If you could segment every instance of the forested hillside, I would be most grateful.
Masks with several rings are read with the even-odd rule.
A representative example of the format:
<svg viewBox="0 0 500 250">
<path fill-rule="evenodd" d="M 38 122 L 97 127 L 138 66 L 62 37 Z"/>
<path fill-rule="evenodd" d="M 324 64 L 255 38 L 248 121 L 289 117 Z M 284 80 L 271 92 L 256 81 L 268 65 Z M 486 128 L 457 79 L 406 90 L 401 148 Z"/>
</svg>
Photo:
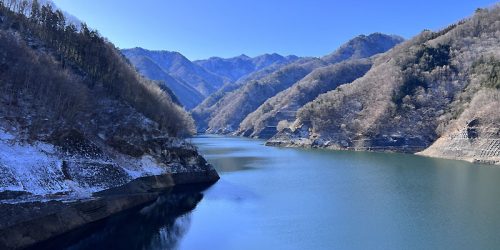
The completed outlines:
<svg viewBox="0 0 500 250">
<path fill-rule="evenodd" d="M 53 11 L 51 5 L 39 6 L 36 0 L 33 5 L 29 6 L 27 1 L 8 1 L 19 14 L 9 12 L 7 8 L 3 7 L 2 12 L 5 20 L 2 22 L 4 42 L 4 46 L 18 46 L 17 49 L 6 49 L 4 53 L 4 66 L 9 69 L 3 76 L 7 79 L 3 81 L 13 88 L 17 87 L 26 89 L 44 87 L 51 88 L 50 83 L 61 84 L 57 87 L 61 91 L 81 92 L 83 97 L 88 90 L 74 91 L 71 87 L 56 81 L 49 80 L 43 85 L 24 85 L 20 83 L 28 82 L 36 77 L 38 81 L 42 80 L 37 72 L 14 72 L 14 70 L 23 70 L 30 67 L 24 67 L 23 62 L 9 64 L 9 59 L 22 60 L 26 63 L 38 63 L 33 59 L 37 56 L 43 57 L 54 56 L 54 63 L 64 69 L 67 74 L 76 73 L 77 81 L 85 82 L 89 90 L 101 89 L 110 95 L 124 100 L 132 106 L 169 129 L 172 134 L 187 134 L 192 126 L 188 116 L 172 102 L 170 97 L 163 92 L 159 87 L 138 76 L 132 68 L 115 48 L 95 31 L 83 24 L 79 30 L 72 24 L 66 25 L 65 17 L 60 10 Z M 49 101 L 62 112 L 68 107 L 76 108 L 80 105 L 59 105 L 73 99 L 67 95 L 60 96 L 69 100 L 59 100 L 57 96 L 52 96 L 53 91 L 46 90 L 46 94 L 41 96 Z M 30 49 L 38 50 L 40 55 L 28 55 Z M 39 93 L 43 90 L 34 89 L 33 93 Z M 13 78 L 16 80 L 10 80 L 9 75 Z M 68 82 L 73 85 L 73 80 Z M 25 14 L 29 15 L 28 19 Z M 25 43 L 26 47 L 22 48 Z"/>
<path fill-rule="evenodd" d="M 64 14 L 48 5 L 41 5 L 36 1 L 9 0 L 0 2 L 0 118 L 0 174 L 0 192 L 15 192 L 40 195 L 58 193 L 72 195 L 89 195 L 93 192 L 121 185 L 141 176 L 159 175 L 180 172 L 200 173 L 213 181 L 214 171 L 197 153 L 195 148 L 177 138 L 192 134 L 194 128 L 193 121 L 185 111 L 173 102 L 171 97 L 155 83 L 140 77 L 114 45 L 83 23 L 80 28 L 67 22 Z"/>
<path fill-rule="evenodd" d="M 214 113 L 210 115 L 207 123 L 207 128 L 206 132 L 211 133 L 220 133 L 224 134 L 233 132 L 238 128 L 240 123 L 248 114 L 254 110 L 269 98 L 303 78 L 314 69 L 327 64 L 319 59 L 311 58 L 309 59 L 303 59 L 279 69 L 272 73 L 258 80 L 252 80 L 243 84 L 237 89 L 231 92 L 224 93 L 224 97 L 215 104 Z M 200 129 L 206 121 L 197 121 Z"/>
<path fill-rule="evenodd" d="M 322 95 L 299 110 L 296 121 L 271 140 L 269 144 L 315 146 L 342 149 L 385 150 L 416 152 L 430 147 L 424 154 L 442 157 L 499 162 L 500 147 L 498 126 L 500 117 L 499 95 L 500 27 L 500 7 L 497 5 L 490 9 L 478 9 L 473 17 L 464 20 L 437 32 L 427 30 L 392 50 L 376 58 L 374 64 L 366 75 L 350 84 L 345 85 Z"/>
<path fill-rule="evenodd" d="M 296 117 L 296 111 L 308 102 L 314 100 L 318 95 L 333 89 L 343 84 L 349 83 L 362 76 L 371 68 L 371 59 L 355 59 L 350 61 L 335 64 L 319 68 L 315 70 L 289 88 L 279 93 L 266 101 L 255 111 L 251 113 L 241 122 L 240 127 L 237 133 L 241 135 L 262 138 L 270 138 L 279 130 L 285 127 L 288 127 L 290 123 L 294 121 Z"/>
<path fill-rule="evenodd" d="M 254 76 L 247 77 L 240 85 L 237 89 L 220 93 L 209 101 L 213 104 L 209 107 L 207 102 L 203 103 L 192 112 L 197 124 L 198 130 L 210 133 L 232 133 L 237 131 L 245 117 L 256 110 L 270 98 L 287 89 L 305 77 L 316 69 L 345 61 L 369 57 L 375 54 L 383 52 L 402 41 L 401 37 L 385 35 L 377 33 L 366 36 L 362 35 L 349 41 L 331 54 L 321 58 L 304 58 L 281 67 L 275 68 L 271 71 L 262 71 L 256 72 Z M 243 135 L 258 135 L 263 128 L 263 126 L 267 126 L 267 122 L 253 121 L 259 115 L 255 115 L 247 119 L 241 130 Z M 254 122 L 259 124 L 256 132 L 252 131 L 248 124 Z M 277 122 L 273 122 L 269 126 L 274 127 Z M 269 110 L 270 108 L 263 107 L 264 110 Z M 318 91 L 322 91 L 321 87 Z"/>
</svg>

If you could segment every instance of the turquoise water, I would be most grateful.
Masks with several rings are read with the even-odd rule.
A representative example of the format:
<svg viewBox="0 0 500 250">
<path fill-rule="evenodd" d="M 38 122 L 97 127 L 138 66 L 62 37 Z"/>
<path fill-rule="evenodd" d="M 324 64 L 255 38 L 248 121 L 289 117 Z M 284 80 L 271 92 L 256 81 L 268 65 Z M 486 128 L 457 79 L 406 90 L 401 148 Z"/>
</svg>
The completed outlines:
<svg viewBox="0 0 500 250">
<path fill-rule="evenodd" d="M 495 167 L 400 154 L 356 152 L 343 152 L 265 147 L 262 141 L 239 138 L 203 136 L 192 139 L 201 152 L 220 172 L 221 180 L 205 192 L 202 200 L 188 216 L 189 224 L 185 234 L 180 238 L 177 246 L 181 249 L 500 249 L 500 169 Z"/>
<path fill-rule="evenodd" d="M 89 236 L 61 237 L 66 241 L 73 241 L 70 249 L 196 249 L 206 250 L 286 249 L 500 249 L 500 168 L 463 162 L 428 158 L 402 154 L 332 151 L 265 147 L 263 141 L 240 138 L 209 136 L 201 136 L 193 139 L 200 151 L 217 169 L 221 176 L 220 181 L 204 191 L 200 190 L 173 192 L 147 207 L 116 216 L 88 230 Z M 68 246 L 64 242 L 59 246 Z"/>
</svg>

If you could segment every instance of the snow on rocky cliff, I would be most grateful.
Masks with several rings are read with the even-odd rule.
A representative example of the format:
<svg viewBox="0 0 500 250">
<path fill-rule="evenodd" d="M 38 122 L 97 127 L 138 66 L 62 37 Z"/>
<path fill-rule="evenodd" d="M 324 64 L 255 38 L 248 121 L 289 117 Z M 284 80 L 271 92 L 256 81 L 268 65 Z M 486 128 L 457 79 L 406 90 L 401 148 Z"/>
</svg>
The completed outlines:
<svg viewBox="0 0 500 250">
<path fill-rule="evenodd" d="M 75 197 L 89 197 L 92 193 L 125 183 L 133 179 L 145 176 L 161 175 L 169 172 L 167 167 L 156 162 L 153 157 L 146 155 L 136 159 L 124 158 L 120 160 L 129 164 L 117 164 L 111 160 L 107 159 L 102 160 L 65 154 L 53 145 L 41 142 L 28 143 L 17 140 L 15 134 L 7 132 L 0 128 L 0 177 L 0 192 L 10 191 L 15 192 L 26 192 L 36 195 L 45 195 L 64 194 Z"/>
</svg>

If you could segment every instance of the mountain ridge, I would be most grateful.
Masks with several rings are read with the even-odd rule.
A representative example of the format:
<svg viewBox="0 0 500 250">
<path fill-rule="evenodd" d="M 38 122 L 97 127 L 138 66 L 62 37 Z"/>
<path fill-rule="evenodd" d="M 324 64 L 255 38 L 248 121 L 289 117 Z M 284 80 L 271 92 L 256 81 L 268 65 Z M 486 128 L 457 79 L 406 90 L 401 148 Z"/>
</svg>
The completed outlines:
<svg viewBox="0 0 500 250">
<path fill-rule="evenodd" d="M 137 47 L 130 49 L 122 49 L 121 51 L 134 66 L 146 77 L 156 80 L 163 81 L 175 94 L 186 109 L 190 110 L 202 102 L 205 98 L 221 89 L 224 85 L 236 83 L 239 80 L 257 71 L 263 70 L 269 67 L 286 64 L 299 58 L 295 56 L 283 56 L 276 54 L 266 54 L 252 58 L 245 55 L 229 58 L 212 57 L 208 59 L 202 60 L 191 61 L 178 52 L 162 50 L 149 50 Z M 150 61 L 150 65 L 145 65 L 143 61 Z M 155 73 L 159 68 L 162 72 L 161 74 Z"/>
<path fill-rule="evenodd" d="M 299 57 L 291 55 L 287 56 L 283 56 L 276 53 L 265 54 L 254 57 L 250 57 L 243 54 L 239 56 L 230 58 L 212 57 L 202 60 L 193 61 L 194 63 L 199 65 L 211 72 L 228 78 L 232 81 L 235 82 L 245 76 L 274 64 L 281 64 L 297 60 Z"/>
<path fill-rule="evenodd" d="M 205 130 L 209 133 L 232 133 L 237 132 L 241 123 L 248 115 L 254 111 L 268 99 L 291 86 L 300 80 L 305 77 L 315 69 L 337 63 L 344 60 L 357 59 L 364 56 L 370 56 L 385 51 L 386 48 L 391 47 L 400 42 L 402 38 L 391 35 L 383 35 L 376 33 L 367 36 L 363 35 L 352 39 L 342 46 L 337 49 L 326 57 L 329 61 L 326 61 L 321 58 L 301 58 L 291 63 L 280 67 L 272 68 L 272 70 L 263 74 L 256 72 L 257 77 L 250 77 L 240 82 L 238 87 L 230 92 L 223 93 L 219 93 L 216 102 L 212 107 L 200 106 L 193 109 L 192 114 L 196 121 L 199 132 Z M 363 47 L 363 45 L 370 46 L 377 44 L 376 39 L 380 44 L 369 49 Z"/>
</svg>

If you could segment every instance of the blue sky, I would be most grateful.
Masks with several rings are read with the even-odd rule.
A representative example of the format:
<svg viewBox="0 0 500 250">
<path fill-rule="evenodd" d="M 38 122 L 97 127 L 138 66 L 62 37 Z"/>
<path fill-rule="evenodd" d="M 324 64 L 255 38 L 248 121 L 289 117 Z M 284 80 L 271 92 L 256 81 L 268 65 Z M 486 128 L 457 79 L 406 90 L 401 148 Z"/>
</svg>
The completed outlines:
<svg viewBox="0 0 500 250">
<path fill-rule="evenodd" d="M 392 0 L 351 0 L 347 1 L 329 0 L 256 0 L 252 1 L 232 0 L 53 0 L 59 7 L 86 22 L 120 48 L 142 47 L 148 49 L 177 51 L 192 59 L 200 59 L 212 56 L 230 57 L 242 54 L 253 56 L 265 53 L 295 54 L 301 56 L 320 56 L 330 53 L 343 43 L 356 35 L 377 32 L 400 35 L 408 39 L 426 28 L 433 30 L 442 28 L 472 14 L 477 7 L 488 7 L 496 2 L 492 0 L 417 0 L 412 1 Z"/>
</svg>

